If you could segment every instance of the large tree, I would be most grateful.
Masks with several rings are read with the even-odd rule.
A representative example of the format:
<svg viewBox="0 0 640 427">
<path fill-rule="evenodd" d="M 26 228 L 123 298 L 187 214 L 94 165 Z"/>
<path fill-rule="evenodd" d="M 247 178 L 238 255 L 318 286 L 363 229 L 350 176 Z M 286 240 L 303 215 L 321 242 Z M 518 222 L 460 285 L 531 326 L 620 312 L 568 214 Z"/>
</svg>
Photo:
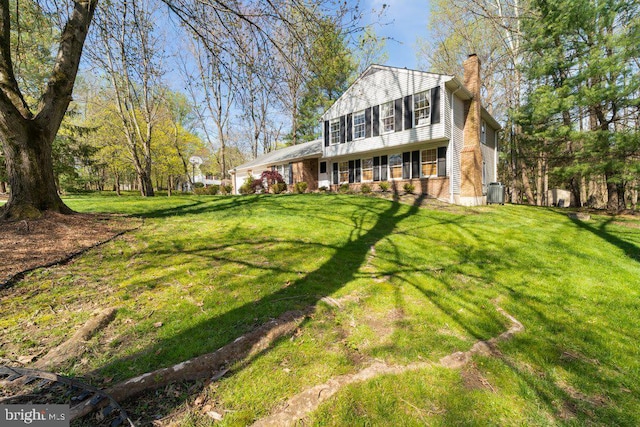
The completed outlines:
<svg viewBox="0 0 640 427">
<path fill-rule="evenodd" d="M 45 89 L 37 105 L 32 109 L 27 102 L 14 73 L 13 51 L 11 41 L 12 24 L 9 0 L 0 0 L 0 137 L 5 158 L 10 188 L 10 196 L 0 215 L 3 219 L 13 219 L 38 216 L 44 209 L 68 214 L 72 211 L 62 202 L 58 194 L 54 177 L 52 157 L 52 145 L 70 102 L 84 44 L 98 0 L 74 0 L 65 26 L 61 33 L 58 52 Z"/>
<path fill-rule="evenodd" d="M 621 0 L 606 0 L 599 2 L 585 2 L 577 0 L 532 0 L 531 5 L 533 14 L 524 27 L 528 60 L 524 69 L 530 83 L 528 102 L 521 111 L 520 121 L 527 132 L 529 143 L 534 145 L 551 170 L 564 179 L 579 202 L 581 197 L 580 183 L 598 177 L 606 182 L 607 206 L 609 210 L 617 211 L 625 208 L 625 189 L 637 176 L 640 141 L 637 117 L 639 109 L 638 95 L 640 88 L 639 62 L 640 10 L 638 3 Z"/>
</svg>

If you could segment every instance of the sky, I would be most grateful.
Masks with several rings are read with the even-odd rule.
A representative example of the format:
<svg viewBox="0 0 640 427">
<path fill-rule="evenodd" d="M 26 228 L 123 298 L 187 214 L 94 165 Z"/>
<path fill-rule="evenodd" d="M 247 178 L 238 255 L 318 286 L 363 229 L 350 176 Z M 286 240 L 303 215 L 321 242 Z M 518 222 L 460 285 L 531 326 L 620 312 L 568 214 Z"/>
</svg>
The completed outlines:
<svg viewBox="0 0 640 427">
<path fill-rule="evenodd" d="M 367 12 L 374 10 L 379 11 L 383 9 L 383 5 L 387 5 L 385 14 L 380 19 L 381 24 L 375 28 L 378 36 L 388 38 L 386 45 L 389 59 L 385 65 L 415 69 L 419 68 L 416 54 L 417 50 L 416 43 L 418 38 L 428 38 L 428 28 L 430 9 L 429 0 L 360 0 L 360 7 Z"/>
</svg>

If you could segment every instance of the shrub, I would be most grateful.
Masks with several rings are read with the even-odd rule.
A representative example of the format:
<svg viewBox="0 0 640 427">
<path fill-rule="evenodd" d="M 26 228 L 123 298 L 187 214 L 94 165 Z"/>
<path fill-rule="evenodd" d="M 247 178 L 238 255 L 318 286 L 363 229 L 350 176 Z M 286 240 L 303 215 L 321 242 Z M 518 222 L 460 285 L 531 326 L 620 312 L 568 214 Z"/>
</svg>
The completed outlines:
<svg viewBox="0 0 640 427">
<path fill-rule="evenodd" d="M 220 186 L 215 184 L 210 186 L 204 187 L 195 187 L 193 192 L 197 195 L 217 195 L 220 189 Z"/>
<path fill-rule="evenodd" d="M 413 194 L 415 187 L 413 184 L 409 183 L 405 183 L 403 187 L 405 193 L 409 194 Z"/>
<path fill-rule="evenodd" d="M 256 180 L 252 177 L 254 176 L 249 176 L 242 185 L 239 190 L 241 194 L 245 195 L 248 194 L 255 194 L 256 190 L 255 189 L 255 184 L 254 184 Z"/>
<path fill-rule="evenodd" d="M 371 189 L 370 185 L 366 184 L 363 184 L 360 189 L 363 194 L 367 194 L 371 193 Z"/>
<path fill-rule="evenodd" d="M 329 188 L 325 186 L 322 186 L 318 189 L 323 192 L 327 192 L 329 189 Z"/>
<path fill-rule="evenodd" d="M 195 182 L 194 184 L 193 182 L 193 187 L 196 188 L 203 188 L 204 186 L 205 185 L 201 182 Z"/>
<path fill-rule="evenodd" d="M 232 194 L 233 190 L 233 188 L 231 184 L 225 184 L 220 187 L 222 194 Z"/>
<path fill-rule="evenodd" d="M 295 182 L 294 188 L 295 192 L 300 194 L 305 193 L 308 187 L 308 184 L 305 182 L 297 182 L 296 184 Z"/>
<path fill-rule="evenodd" d="M 341 184 L 338 190 L 339 193 L 343 193 L 344 194 L 350 192 L 350 188 L 349 184 L 348 184 L 344 183 L 346 184 Z"/>
<path fill-rule="evenodd" d="M 271 185 L 270 189 L 273 194 L 279 194 L 285 192 L 287 189 L 287 184 L 283 182 L 279 182 L 272 185 Z"/>
<path fill-rule="evenodd" d="M 382 192 L 386 192 L 388 191 L 390 187 L 390 183 L 386 181 L 384 181 L 379 183 L 379 187 Z"/>
</svg>

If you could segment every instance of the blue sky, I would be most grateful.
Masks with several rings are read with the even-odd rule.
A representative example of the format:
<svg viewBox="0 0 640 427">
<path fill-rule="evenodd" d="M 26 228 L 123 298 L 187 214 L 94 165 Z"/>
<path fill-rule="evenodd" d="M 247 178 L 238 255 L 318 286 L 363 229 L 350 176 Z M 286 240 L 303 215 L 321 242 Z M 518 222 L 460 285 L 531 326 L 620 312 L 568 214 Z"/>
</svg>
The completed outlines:
<svg viewBox="0 0 640 427">
<path fill-rule="evenodd" d="M 386 12 L 380 20 L 382 25 L 376 27 L 376 33 L 380 36 L 389 38 L 386 44 L 389 59 L 385 65 L 417 69 L 416 46 L 417 38 L 426 38 L 428 34 L 427 26 L 429 21 L 430 7 L 429 0 L 360 0 L 360 6 L 366 13 L 373 9 L 380 11 L 386 3 Z"/>
</svg>

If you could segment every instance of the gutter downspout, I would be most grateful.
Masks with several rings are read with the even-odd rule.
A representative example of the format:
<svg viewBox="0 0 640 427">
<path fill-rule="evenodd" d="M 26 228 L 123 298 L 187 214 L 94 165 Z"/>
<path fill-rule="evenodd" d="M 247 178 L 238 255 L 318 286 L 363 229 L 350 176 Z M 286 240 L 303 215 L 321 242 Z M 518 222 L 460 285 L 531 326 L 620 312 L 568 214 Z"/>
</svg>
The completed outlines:
<svg viewBox="0 0 640 427">
<path fill-rule="evenodd" d="M 454 202 L 453 173 L 453 152 L 454 146 L 453 142 L 454 130 L 454 121 L 455 117 L 454 112 L 454 96 L 457 91 L 461 89 L 462 86 L 458 82 L 458 88 L 451 93 L 450 105 L 451 127 L 450 132 L 449 153 L 452 153 L 449 155 L 450 187 L 450 203 L 453 204 Z"/>
</svg>

